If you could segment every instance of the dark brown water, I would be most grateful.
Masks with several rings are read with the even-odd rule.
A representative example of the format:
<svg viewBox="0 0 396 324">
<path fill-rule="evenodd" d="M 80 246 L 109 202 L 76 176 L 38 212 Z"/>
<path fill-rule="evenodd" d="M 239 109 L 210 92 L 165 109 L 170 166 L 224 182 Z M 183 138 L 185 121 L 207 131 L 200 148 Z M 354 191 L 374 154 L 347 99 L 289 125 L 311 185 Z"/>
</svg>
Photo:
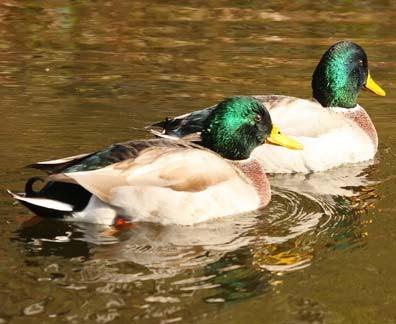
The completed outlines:
<svg viewBox="0 0 396 324">
<path fill-rule="evenodd" d="M 250 1 L 165 1 L 161 2 L 103 1 L 27 1 L 7 0 L 0 3 L 0 302 L 0 323 L 118 322 L 161 323 L 220 322 L 237 323 L 396 323 L 396 255 L 395 100 L 396 3 L 392 1 Z M 312 175 L 277 176 L 272 178 L 274 196 L 269 206 L 262 212 L 185 227 L 142 224 L 118 237 L 106 237 L 99 226 L 46 221 L 25 223 L 31 216 L 23 207 L 13 204 L 4 189 L 22 190 L 25 179 L 36 173 L 21 167 L 33 162 L 91 151 L 114 142 L 149 136 L 141 127 L 160 119 L 210 105 L 226 96 L 238 94 L 285 94 L 309 98 L 311 73 L 322 54 L 334 41 L 351 38 L 364 47 L 369 57 L 372 74 L 388 93 L 384 99 L 363 92 L 359 101 L 369 112 L 378 130 L 380 139 L 379 153 L 373 162 Z"/>
</svg>

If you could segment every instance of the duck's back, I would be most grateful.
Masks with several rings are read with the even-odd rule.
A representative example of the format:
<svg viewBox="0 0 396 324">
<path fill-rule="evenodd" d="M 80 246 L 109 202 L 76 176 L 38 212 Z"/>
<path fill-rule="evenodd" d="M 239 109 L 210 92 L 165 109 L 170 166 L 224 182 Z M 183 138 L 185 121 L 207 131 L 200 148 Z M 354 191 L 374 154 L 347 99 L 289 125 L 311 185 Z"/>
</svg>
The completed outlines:
<svg viewBox="0 0 396 324">
<path fill-rule="evenodd" d="M 155 147 L 144 151 L 136 159 L 122 161 L 97 170 L 86 172 L 73 172 L 62 175 L 70 178 L 94 195 L 93 201 L 84 212 L 73 215 L 82 220 L 93 219 L 98 212 L 99 207 L 103 209 L 106 205 L 99 206 L 100 201 L 113 207 L 122 215 L 130 218 L 134 221 L 145 221 L 166 224 L 178 224 L 189 225 L 208 220 L 213 218 L 237 214 L 256 209 L 268 202 L 269 198 L 263 202 L 262 196 L 270 189 L 265 186 L 266 192 L 262 192 L 255 185 L 254 179 L 240 166 L 222 158 L 209 150 L 193 148 L 161 147 Z M 261 171 L 261 182 L 266 181 L 265 174 Z M 260 182 L 260 189 L 264 185 Z"/>
</svg>

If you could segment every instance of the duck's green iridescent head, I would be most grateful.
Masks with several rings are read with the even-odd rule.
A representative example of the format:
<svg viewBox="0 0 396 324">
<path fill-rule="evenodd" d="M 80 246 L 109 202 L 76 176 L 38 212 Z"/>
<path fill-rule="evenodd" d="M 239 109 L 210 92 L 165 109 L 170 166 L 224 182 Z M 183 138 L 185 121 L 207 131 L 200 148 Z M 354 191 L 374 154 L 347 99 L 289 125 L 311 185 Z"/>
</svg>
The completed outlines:
<svg viewBox="0 0 396 324">
<path fill-rule="evenodd" d="M 276 127 L 272 125 L 271 118 L 268 111 L 262 104 L 252 97 L 247 97 L 241 96 L 228 98 L 217 105 L 216 109 L 212 112 L 206 121 L 201 134 L 202 145 L 216 152 L 225 158 L 235 160 L 247 159 L 252 151 L 267 140 L 275 144 L 282 145 L 290 148 L 301 149 L 302 145 L 297 142 L 282 135 Z"/>
<path fill-rule="evenodd" d="M 323 56 L 320 61 L 313 74 L 312 83 L 313 97 L 320 102 L 323 107 L 335 107 L 352 108 L 356 106 L 358 96 L 362 88 L 365 88 L 380 96 L 385 96 L 385 92 L 371 77 L 368 68 L 368 63 L 367 56 L 363 49 L 358 45 L 349 41 L 340 41 L 330 47 Z"/>
</svg>

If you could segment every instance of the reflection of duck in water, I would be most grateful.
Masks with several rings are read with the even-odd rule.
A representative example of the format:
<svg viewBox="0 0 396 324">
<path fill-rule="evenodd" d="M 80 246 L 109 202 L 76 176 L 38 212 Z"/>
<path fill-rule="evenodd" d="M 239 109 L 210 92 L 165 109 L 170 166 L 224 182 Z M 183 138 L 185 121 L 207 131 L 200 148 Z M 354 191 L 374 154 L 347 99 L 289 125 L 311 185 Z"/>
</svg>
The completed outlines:
<svg viewBox="0 0 396 324">
<path fill-rule="evenodd" d="M 351 165 L 338 167 L 324 172 L 304 174 L 303 173 L 287 174 L 275 174 L 270 177 L 270 181 L 273 189 L 278 189 L 276 188 L 289 190 L 303 194 L 318 196 L 328 195 L 337 196 L 348 196 L 348 197 L 356 195 L 356 190 L 360 187 L 369 185 L 375 183 L 368 176 L 368 170 L 377 162 L 373 161 L 369 161 Z"/>
<path fill-rule="evenodd" d="M 258 212 L 244 214 L 215 219 L 192 226 L 168 225 L 141 222 L 128 229 L 121 230 L 115 235 L 108 236 L 108 227 L 103 225 L 83 223 L 59 222 L 56 227 L 51 220 L 43 219 L 39 222 L 27 224 L 19 228 L 17 240 L 26 243 L 27 253 L 39 255 L 56 255 L 64 257 L 83 257 L 90 261 L 83 266 L 85 272 L 93 271 L 98 274 L 99 281 L 114 282 L 126 282 L 165 278 L 170 278 L 185 271 L 193 271 L 202 269 L 209 264 L 217 261 L 229 252 L 235 251 L 250 244 L 255 239 L 251 234 L 258 220 Z M 132 272 L 114 271 L 113 265 L 131 261 Z M 106 260 L 108 267 L 99 261 Z"/>
<path fill-rule="evenodd" d="M 118 262 L 132 262 L 137 265 L 145 267 L 145 271 L 140 268 L 139 273 L 132 273 L 114 272 L 110 274 L 104 274 L 106 281 L 125 282 L 153 279 L 170 278 L 187 271 L 196 271 L 204 268 L 208 265 L 218 261 L 227 254 L 247 246 L 254 240 L 253 231 L 254 227 L 257 223 L 257 213 L 247 214 L 212 220 L 190 226 L 168 225 L 164 226 L 151 223 L 138 223 L 135 229 L 121 234 L 120 241 L 113 245 L 96 246 L 93 258 L 98 259 L 112 259 Z M 85 227 L 85 240 L 92 242 L 100 242 L 101 238 L 100 233 L 90 231 Z M 190 284 L 195 280 L 191 279 Z"/>
<path fill-rule="evenodd" d="M 256 96 L 269 110 L 272 118 L 286 134 L 297 138 L 305 146 L 303 151 L 287 151 L 282 148 L 265 145 L 258 146 L 251 154 L 260 161 L 267 171 L 273 173 L 313 172 L 326 170 L 343 164 L 360 162 L 372 159 L 377 151 L 378 138 L 375 128 L 364 108 L 357 104 L 357 98 L 362 88 L 367 89 L 380 96 L 384 96 L 385 92 L 374 82 L 369 73 L 366 53 L 360 46 L 348 41 L 343 41 L 335 44 L 326 51 L 315 70 L 312 79 L 312 85 L 314 101 L 278 95 Z M 155 125 L 161 128 L 162 132 L 153 131 L 157 136 L 178 137 L 199 138 L 199 134 L 205 121 L 209 117 L 216 106 L 211 107 L 161 122 Z"/>
</svg>

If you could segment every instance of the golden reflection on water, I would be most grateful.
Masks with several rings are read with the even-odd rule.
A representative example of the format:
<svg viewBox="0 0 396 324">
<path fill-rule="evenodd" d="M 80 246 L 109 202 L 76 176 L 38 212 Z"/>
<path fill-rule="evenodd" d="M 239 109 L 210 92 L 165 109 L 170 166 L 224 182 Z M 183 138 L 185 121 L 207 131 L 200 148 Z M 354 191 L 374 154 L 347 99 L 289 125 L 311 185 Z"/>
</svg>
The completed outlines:
<svg viewBox="0 0 396 324">
<path fill-rule="evenodd" d="M 323 210 L 317 214 L 306 214 L 307 217 L 302 224 L 297 224 L 293 227 L 289 224 L 288 232 L 278 237 L 272 233 L 262 241 L 252 246 L 251 251 L 253 257 L 253 265 L 263 270 L 274 272 L 295 271 L 309 266 L 323 243 L 320 238 L 325 234 L 328 238 L 325 242 L 327 248 L 332 246 L 336 248 L 341 246 L 345 247 L 350 244 L 365 244 L 368 233 L 368 225 L 372 223 L 372 219 L 366 219 L 370 209 L 374 209 L 380 198 L 374 181 L 369 179 L 379 166 L 368 163 L 359 165 L 337 168 L 328 172 L 330 182 L 326 181 L 326 177 L 320 174 L 306 175 L 284 175 L 274 176 L 271 180 L 281 180 L 271 182 L 281 188 L 291 189 L 309 198 L 311 202 L 316 202 Z M 288 195 L 291 205 L 297 205 L 292 195 Z M 298 217 L 299 212 L 291 213 L 291 219 Z M 344 199 L 341 206 L 339 198 L 341 194 Z"/>
</svg>

